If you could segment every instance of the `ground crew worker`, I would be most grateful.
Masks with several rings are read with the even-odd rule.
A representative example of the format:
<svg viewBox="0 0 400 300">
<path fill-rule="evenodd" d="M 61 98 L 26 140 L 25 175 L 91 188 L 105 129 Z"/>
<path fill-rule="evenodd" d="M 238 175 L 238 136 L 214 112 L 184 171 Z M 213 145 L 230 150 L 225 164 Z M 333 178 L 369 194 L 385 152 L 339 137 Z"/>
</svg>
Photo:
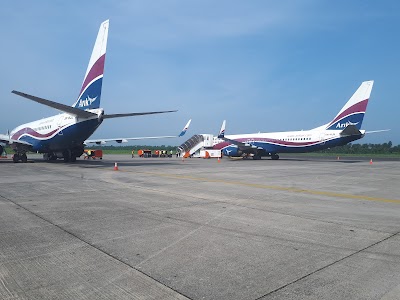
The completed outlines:
<svg viewBox="0 0 400 300">
<path fill-rule="evenodd" d="M 170 149 L 170 156 L 168 157 L 172 157 L 173 153 L 172 149 L 171 151 Z"/>
<path fill-rule="evenodd" d="M 134 158 L 134 150 L 132 150 L 132 158 Z"/>
</svg>

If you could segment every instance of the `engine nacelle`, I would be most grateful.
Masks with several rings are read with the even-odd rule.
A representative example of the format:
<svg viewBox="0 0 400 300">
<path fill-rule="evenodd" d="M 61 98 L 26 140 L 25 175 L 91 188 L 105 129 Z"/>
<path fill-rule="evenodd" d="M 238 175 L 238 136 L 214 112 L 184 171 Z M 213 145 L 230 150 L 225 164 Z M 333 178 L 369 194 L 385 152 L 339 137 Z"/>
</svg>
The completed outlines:
<svg viewBox="0 0 400 300">
<path fill-rule="evenodd" d="M 237 147 L 233 146 L 231 146 L 224 148 L 222 151 L 223 155 L 233 157 L 238 157 L 242 156 L 243 152 Z"/>
</svg>

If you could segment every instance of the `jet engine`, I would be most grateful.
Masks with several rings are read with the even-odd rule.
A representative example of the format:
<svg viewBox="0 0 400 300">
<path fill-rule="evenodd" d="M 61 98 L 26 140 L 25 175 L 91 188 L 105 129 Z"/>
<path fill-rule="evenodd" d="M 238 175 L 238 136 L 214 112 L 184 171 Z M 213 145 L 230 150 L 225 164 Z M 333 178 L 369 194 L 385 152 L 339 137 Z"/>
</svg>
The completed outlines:
<svg viewBox="0 0 400 300">
<path fill-rule="evenodd" d="M 230 147 L 232 146 L 225 148 L 222 151 L 223 155 L 226 156 L 234 157 L 238 157 L 242 156 L 243 152 L 237 147 Z"/>
</svg>

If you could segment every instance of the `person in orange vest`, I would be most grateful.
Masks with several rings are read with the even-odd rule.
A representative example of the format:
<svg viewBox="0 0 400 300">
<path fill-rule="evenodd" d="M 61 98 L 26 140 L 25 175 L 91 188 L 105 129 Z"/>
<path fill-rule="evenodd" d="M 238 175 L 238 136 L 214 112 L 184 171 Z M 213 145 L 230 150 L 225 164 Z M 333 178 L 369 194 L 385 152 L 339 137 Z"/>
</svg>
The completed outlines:
<svg viewBox="0 0 400 300">
<path fill-rule="evenodd" d="M 134 150 L 132 150 L 132 158 L 134 158 Z"/>
</svg>

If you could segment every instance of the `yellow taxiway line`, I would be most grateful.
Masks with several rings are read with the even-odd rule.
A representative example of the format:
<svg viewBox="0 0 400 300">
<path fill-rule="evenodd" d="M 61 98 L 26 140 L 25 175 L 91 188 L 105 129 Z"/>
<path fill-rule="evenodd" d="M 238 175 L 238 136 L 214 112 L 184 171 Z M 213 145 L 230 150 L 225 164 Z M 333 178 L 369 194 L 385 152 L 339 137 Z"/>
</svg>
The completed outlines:
<svg viewBox="0 0 400 300">
<path fill-rule="evenodd" d="M 237 185 L 256 188 L 274 190 L 314 195 L 320 195 L 337 198 L 342 198 L 362 200 L 400 204 L 400 199 L 392 199 L 362 195 L 357 195 L 325 191 L 317 190 L 305 189 L 293 187 L 288 187 L 273 185 L 267 185 L 263 184 L 251 183 L 236 181 L 231 181 L 220 179 L 213 179 L 198 177 L 183 175 L 169 174 L 146 172 L 139 172 L 147 175 L 156 176 L 170 178 L 191 180 L 194 181 L 209 182 L 226 184 L 231 185 Z"/>
</svg>

